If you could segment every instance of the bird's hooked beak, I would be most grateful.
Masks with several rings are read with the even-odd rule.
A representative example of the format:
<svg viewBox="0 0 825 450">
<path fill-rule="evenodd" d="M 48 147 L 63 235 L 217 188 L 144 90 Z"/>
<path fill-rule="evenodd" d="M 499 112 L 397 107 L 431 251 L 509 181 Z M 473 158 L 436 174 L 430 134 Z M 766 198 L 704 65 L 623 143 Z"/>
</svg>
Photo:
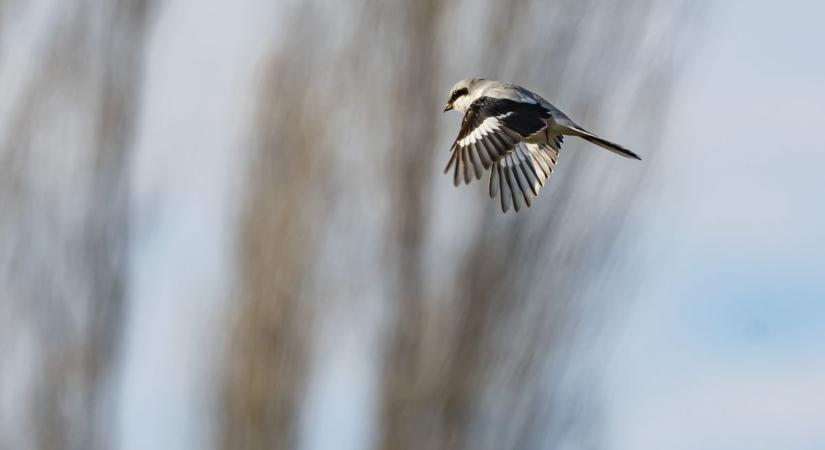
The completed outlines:
<svg viewBox="0 0 825 450">
<path fill-rule="evenodd" d="M 443 112 L 445 112 L 449 111 L 453 109 L 453 105 L 451 103 L 447 103 L 449 104 L 446 104 L 443 110 Z"/>
</svg>

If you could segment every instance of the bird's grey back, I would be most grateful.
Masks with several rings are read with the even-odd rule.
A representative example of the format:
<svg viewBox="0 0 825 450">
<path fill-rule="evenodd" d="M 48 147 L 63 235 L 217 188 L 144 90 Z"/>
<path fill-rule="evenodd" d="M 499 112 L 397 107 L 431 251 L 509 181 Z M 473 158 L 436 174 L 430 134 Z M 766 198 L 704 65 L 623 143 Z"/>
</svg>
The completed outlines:
<svg viewBox="0 0 825 450">
<path fill-rule="evenodd" d="M 473 93 L 475 98 L 488 97 L 511 100 L 526 103 L 531 103 L 538 104 L 545 108 L 551 112 L 556 122 L 562 125 L 575 125 L 569 117 L 541 96 L 523 87 L 510 83 L 502 82 L 494 80 L 478 79 L 472 79 L 470 86 L 471 96 Z"/>
</svg>

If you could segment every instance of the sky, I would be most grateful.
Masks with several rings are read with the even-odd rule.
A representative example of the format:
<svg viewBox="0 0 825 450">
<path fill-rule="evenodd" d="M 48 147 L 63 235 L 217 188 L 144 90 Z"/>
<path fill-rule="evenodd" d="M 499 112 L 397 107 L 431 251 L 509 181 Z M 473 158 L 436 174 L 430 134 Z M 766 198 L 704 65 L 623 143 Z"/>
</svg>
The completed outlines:
<svg viewBox="0 0 825 450">
<path fill-rule="evenodd" d="M 254 40 L 265 34 L 269 10 L 247 1 L 228 8 L 218 0 L 202 1 L 194 14 L 185 2 L 170 2 L 155 24 L 148 44 L 144 104 L 135 152 L 132 195 L 135 223 L 130 273 L 129 318 L 119 370 L 121 379 L 114 395 L 119 406 L 115 423 L 116 448 L 123 450 L 209 448 L 216 431 L 208 413 L 214 406 L 214 386 L 221 376 L 214 362 L 221 357 L 223 345 L 215 337 L 215 330 L 226 325 L 225 299 L 230 295 L 226 279 L 233 277 L 232 235 L 245 153 L 226 151 L 243 145 L 242 124 L 251 122 L 256 63 L 265 49 Z M 222 33 L 204 33 L 203 29 L 219 29 Z M 179 168 L 186 167 L 188 172 L 182 176 Z"/>
<path fill-rule="evenodd" d="M 664 145 L 668 157 L 660 159 L 652 190 L 638 208 L 647 219 L 643 229 L 641 283 L 606 369 L 611 449 L 620 450 L 756 450 L 765 449 L 804 450 L 825 449 L 825 210 L 822 205 L 825 186 L 820 172 L 825 159 L 825 141 L 817 136 L 825 118 L 825 58 L 816 56 L 825 38 L 825 4 L 816 1 L 790 0 L 780 5 L 768 1 L 716 2 L 707 15 L 701 48 L 681 76 Z"/>
<path fill-rule="evenodd" d="M 628 295 L 631 307 L 605 367 L 608 450 L 825 450 L 825 263 L 825 214 L 819 204 L 825 188 L 818 175 L 825 151 L 815 134 L 825 115 L 825 60 L 816 56 L 816 47 L 825 40 L 819 19 L 825 16 L 825 6 L 812 1 L 789 0 L 780 11 L 768 2 L 714 2 L 707 13 L 698 53 L 692 54 L 674 95 L 669 126 L 657 158 L 644 162 L 658 166 L 638 207 L 637 217 L 644 217 L 638 242 L 640 288 Z M 223 108 L 244 112 L 249 106 L 232 101 L 229 93 L 216 96 L 221 103 L 180 111 L 164 105 L 176 91 L 188 99 L 179 103 L 196 105 L 197 89 L 187 89 L 188 73 L 178 73 L 181 54 L 205 65 L 214 42 L 189 39 L 190 48 L 168 46 L 169 36 L 195 34 L 196 24 L 180 29 L 171 22 L 160 22 L 149 50 L 149 64 L 169 71 L 147 81 L 147 110 L 167 110 L 167 115 L 145 117 L 137 164 L 145 184 L 135 186 L 136 205 L 157 197 L 153 189 L 181 192 L 179 196 L 161 202 L 157 223 L 138 224 L 136 247 L 141 248 L 133 269 L 135 279 L 156 279 L 153 290 L 134 291 L 131 330 L 150 330 L 156 339 L 149 343 L 133 332 L 127 338 L 119 402 L 122 406 L 117 431 L 119 448 L 176 448 L 203 444 L 195 439 L 211 426 L 208 421 L 193 421 L 189 412 L 200 409 L 205 387 L 189 383 L 211 369 L 185 355 L 197 354 L 215 308 L 200 309 L 193 303 L 167 301 L 188 281 L 169 268 L 183 263 L 173 258 L 164 267 L 155 264 L 167 242 L 192 243 L 214 240 L 223 233 L 221 222 L 193 234 L 188 222 L 211 223 L 190 213 L 204 210 L 198 198 L 218 198 L 205 214 L 224 217 L 232 207 L 225 201 L 237 180 L 226 179 L 224 166 L 241 164 L 218 150 L 238 137 L 219 135 L 220 127 L 192 132 L 208 111 Z M 207 15 L 208 24 L 233 31 L 220 40 L 238 59 L 236 68 L 257 57 L 243 52 L 257 28 L 236 25 L 254 22 L 255 12 L 240 8 L 235 15 Z M 319 397 L 345 392 L 363 395 L 364 365 L 337 358 L 329 363 L 347 377 L 313 381 Z M 329 408 L 312 423 L 338 427 L 327 432 L 359 449 L 366 431 L 339 418 L 353 413 Z M 150 166 L 160 151 L 203 165 L 195 170 L 205 176 L 181 179 Z M 152 140 L 164 134 L 174 125 L 182 139 L 200 138 L 190 152 L 173 152 Z M 188 271 L 206 281 L 223 269 L 220 246 Z M 252 75 L 218 70 L 205 83 L 225 85 Z M 201 320 L 187 327 L 162 323 L 162 318 L 195 313 Z M 313 439 L 302 443 L 305 448 L 330 448 L 321 433 L 304 433 Z M 177 407 L 153 414 L 158 399 L 172 395 Z M 171 347 L 175 369 L 156 373 L 152 368 L 168 363 Z"/>
<path fill-rule="evenodd" d="M 635 247 L 639 288 L 627 294 L 627 311 L 604 366 L 608 450 L 825 450 L 825 207 L 825 183 L 820 173 L 825 162 L 825 139 L 818 137 L 825 115 L 824 2 L 812 0 L 787 0 L 783 2 L 719 0 L 710 2 L 695 52 L 679 75 L 663 147 L 646 163 L 656 166 L 634 214 L 642 219 Z M 208 390 L 218 375 L 210 363 L 223 349 L 208 340 L 228 287 L 216 280 L 229 270 L 229 221 L 238 205 L 232 201 L 241 181 L 233 177 L 246 162 L 224 148 L 243 145 L 239 124 L 250 122 L 252 93 L 261 46 L 255 44 L 272 26 L 262 2 L 240 2 L 233 9 L 211 0 L 192 10 L 185 2 L 171 2 L 154 27 L 147 51 L 148 72 L 136 154 L 133 193 L 134 217 L 154 217 L 135 224 L 129 319 L 119 371 L 122 378 L 112 394 L 120 408 L 115 424 L 116 448 L 203 448 L 209 443 Z M 32 69 L 27 55 L 38 48 L 37 31 L 46 29 L 58 2 L 39 2 L 30 14 L 10 25 L 21 28 L 15 46 L 0 44 L 7 70 L 0 74 L 0 83 L 12 93 Z M 318 398 L 344 393 L 347 408 L 355 398 L 371 398 L 369 361 L 358 360 L 357 342 L 336 342 L 343 350 L 327 363 L 344 377 L 311 379 Z M 352 448 L 363 448 L 370 430 L 338 419 L 355 416 L 351 408 L 309 412 Z M 304 429 L 304 448 L 331 448 L 321 435 Z M 180 177 L 174 168 L 189 167 L 191 176 Z M 215 51 L 231 59 L 215 65 Z M 221 127 L 224 117 L 234 117 L 237 123 Z M 223 30 L 220 34 L 201 33 L 204 28 Z M 203 97 L 203 88 L 223 87 Z M 201 290 L 182 296 L 193 284 Z M 0 108 L 0 119 L 11 111 Z"/>
</svg>

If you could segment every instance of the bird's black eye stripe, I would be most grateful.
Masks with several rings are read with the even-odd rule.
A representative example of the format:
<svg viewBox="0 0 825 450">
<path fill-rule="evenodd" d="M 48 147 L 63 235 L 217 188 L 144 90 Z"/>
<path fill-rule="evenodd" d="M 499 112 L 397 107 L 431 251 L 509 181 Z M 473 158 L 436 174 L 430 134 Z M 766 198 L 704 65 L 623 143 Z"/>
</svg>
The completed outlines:
<svg viewBox="0 0 825 450">
<path fill-rule="evenodd" d="M 466 88 L 461 88 L 461 89 L 454 91 L 452 95 L 451 96 L 450 101 L 453 101 L 464 95 L 468 94 L 468 89 Z"/>
</svg>

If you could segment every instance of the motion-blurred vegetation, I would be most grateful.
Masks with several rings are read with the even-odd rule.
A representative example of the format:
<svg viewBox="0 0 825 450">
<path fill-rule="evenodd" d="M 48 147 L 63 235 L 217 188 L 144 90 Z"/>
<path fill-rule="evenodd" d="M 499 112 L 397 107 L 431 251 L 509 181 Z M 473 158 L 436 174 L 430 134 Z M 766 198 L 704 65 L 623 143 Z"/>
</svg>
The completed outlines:
<svg viewBox="0 0 825 450">
<path fill-rule="evenodd" d="M 188 109 L 185 102 L 224 90 L 249 105 L 248 121 L 228 111 L 209 111 L 239 142 L 217 149 L 238 164 L 226 167 L 231 179 L 221 238 L 230 243 L 218 281 L 226 287 L 217 320 L 204 324 L 223 351 L 186 357 L 210 359 L 215 371 L 204 379 L 207 409 L 184 409 L 211 426 L 191 430 L 212 446 L 226 449 L 319 448 L 335 442 L 335 432 L 318 424 L 349 414 L 372 447 L 387 449 L 454 449 L 601 448 L 598 376 L 584 357 L 586 345 L 617 305 L 610 303 L 613 290 L 632 288 L 632 272 L 621 265 L 628 215 L 664 125 L 680 42 L 695 7 L 684 1 L 620 0 L 500 1 L 374 0 L 234 3 L 164 2 L 145 0 L 51 1 L 1 0 L 0 9 L 0 299 L 0 449 L 81 449 L 127 447 L 118 423 L 134 420 L 123 409 L 131 346 L 149 345 L 154 353 L 176 343 L 151 344 L 158 325 L 144 327 L 129 314 L 154 299 L 140 286 L 154 281 L 141 271 L 176 254 L 193 263 L 174 268 L 175 274 L 196 271 L 201 248 L 214 245 L 206 233 L 193 248 L 170 240 L 136 263 L 156 210 L 177 211 L 168 199 L 177 185 L 160 181 L 157 172 L 217 184 L 191 168 L 203 140 L 193 134 L 170 152 L 151 152 L 151 142 L 163 142 L 175 126 L 149 126 L 164 108 Z M 486 195 L 485 181 L 458 190 L 441 174 L 459 119 L 439 112 L 450 85 L 468 75 L 514 81 L 543 94 L 585 125 L 640 152 L 646 161 L 630 163 L 572 140 L 563 147 L 560 168 L 533 209 L 506 217 Z M 189 47 L 208 47 L 207 71 L 231 65 L 231 53 L 250 42 L 260 49 L 248 66 L 230 68 L 254 81 L 228 86 L 190 79 L 198 94 L 158 102 L 146 93 L 148 82 L 187 68 Z M 269 27 L 215 26 L 219 14 L 240 7 L 270 19 Z M 204 275 L 184 278 L 172 297 L 197 309 Z M 369 377 L 321 390 L 342 371 L 341 355 Z M 195 33 L 171 34 L 177 45 L 155 35 L 201 15 L 207 18 Z M 204 320 L 181 312 L 165 325 Z M 173 354 L 157 372 L 179 370 Z M 215 126 L 184 118 L 194 128 Z M 329 441 L 312 435 L 333 433 Z M 138 169 L 135 160 L 153 162 Z"/>
</svg>

